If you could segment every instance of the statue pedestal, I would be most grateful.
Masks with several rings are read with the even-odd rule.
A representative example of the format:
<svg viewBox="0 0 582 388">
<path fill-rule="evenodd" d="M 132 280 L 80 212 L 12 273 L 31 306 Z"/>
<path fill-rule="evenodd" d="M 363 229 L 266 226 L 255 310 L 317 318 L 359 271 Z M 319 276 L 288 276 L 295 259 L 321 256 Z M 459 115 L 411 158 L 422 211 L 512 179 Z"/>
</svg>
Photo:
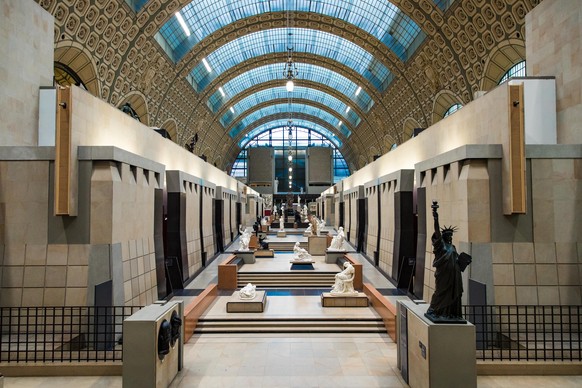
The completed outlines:
<svg viewBox="0 0 582 388">
<path fill-rule="evenodd" d="M 344 257 L 344 256 L 347 252 L 348 251 L 340 250 L 342 251 L 331 250 L 327 249 L 325 253 L 326 257 L 325 262 L 329 264 L 333 264 L 337 263 L 337 260 Z"/>
<path fill-rule="evenodd" d="M 250 300 L 246 299 L 240 299 L 240 292 L 236 290 L 226 303 L 226 308 L 228 313 L 260 313 L 264 312 L 264 308 L 266 303 L 266 291 L 256 291 L 256 295 L 255 298 Z"/>
<path fill-rule="evenodd" d="M 268 257 L 273 258 L 274 256 L 274 251 L 271 249 L 259 249 L 254 252 L 255 257 Z"/>
<path fill-rule="evenodd" d="M 277 231 L 277 237 L 286 237 L 286 231 L 284 230 L 281 230 Z"/>
<path fill-rule="evenodd" d="M 369 303 L 368 297 L 364 293 L 350 294 L 345 295 L 339 294 L 332 294 L 328 292 L 324 292 L 321 296 L 322 307 L 368 307 Z"/>
<path fill-rule="evenodd" d="M 411 301 L 400 301 L 398 317 L 400 330 L 398 354 L 403 377 L 410 387 L 429 387 L 433 388 L 446 387 L 477 387 L 475 328 L 473 324 L 437 324 L 432 322 L 424 316 L 430 304 L 418 305 Z"/>
<path fill-rule="evenodd" d="M 305 231 L 304 233 L 303 231 L 303 236 L 306 237 L 310 237 L 312 235 L 311 232 L 309 232 Z"/>
<path fill-rule="evenodd" d="M 256 262 L 255 257 L 255 252 L 251 251 L 236 251 L 235 254 L 237 257 L 242 258 L 245 264 L 253 264 Z"/>
<path fill-rule="evenodd" d="M 308 252 L 312 255 L 325 255 L 327 247 L 327 237 L 325 236 L 309 236 L 308 239 Z"/>
</svg>

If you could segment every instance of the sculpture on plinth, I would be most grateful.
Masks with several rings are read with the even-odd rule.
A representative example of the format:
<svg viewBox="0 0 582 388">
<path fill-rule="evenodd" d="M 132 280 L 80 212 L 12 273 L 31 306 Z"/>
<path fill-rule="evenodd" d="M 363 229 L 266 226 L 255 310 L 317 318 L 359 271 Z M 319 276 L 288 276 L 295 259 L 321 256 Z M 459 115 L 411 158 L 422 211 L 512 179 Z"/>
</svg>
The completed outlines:
<svg viewBox="0 0 582 388">
<path fill-rule="evenodd" d="M 252 283 L 249 283 L 239 291 L 239 298 L 242 299 L 247 300 L 251 300 L 255 298 L 256 296 L 256 286 L 251 284 Z"/>
<path fill-rule="evenodd" d="M 318 220 L 316 217 L 317 223 L 317 236 L 319 236 L 323 230 L 326 224 L 325 220 L 321 219 L 322 220 Z"/>
<path fill-rule="evenodd" d="M 433 263 L 433 267 L 435 267 L 435 290 L 431 300 L 430 307 L 424 315 L 435 323 L 454 323 L 465 322 L 462 317 L 461 298 L 463 291 L 462 278 L 461 274 L 471 262 L 471 256 L 465 253 L 458 254 L 456 249 L 452 242 L 453 233 L 458 229 L 452 226 L 440 228 L 437 209 L 439 208 L 437 201 L 433 201 L 432 207 L 434 222 L 434 232 L 431 238 L 433 247 L 434 258 Z"/>
<path fill-rule="evenodd" d="M 344 247 L 345 236 L 343 227 L 340 226 L 338 230 L 338 231 L 337 235 L 333 237 L 329 247 L 328 250 L 337 251 L 341 251 L 345 250 Z"/>
<path fill-rule="evenodd" d="M 344 271 L 340 272 L 335 275 L 335 282 L 330 293 L 333 295 L 355 295 L 359 293 L 354 289 L 353 282 L 355 275 L 355 270 L 350 262 L 346 261 L 344 264 Z"/>
<path fill-rule="evenodd" d="M 293 258 L 290 262 L 299 262 L 303 261 L 308 262 L 312 262 L 312 257 L 308 252 L 308 251 L 303 248 L 300 247 L 300 243 L 296 242 L 294 246 L 294 253 Z"/>
<path fill-rule="evenodd" d="M 239 246 L 239 251 L 249 251 L 250 238 L 251 236 L 249 232 L 245 230 L 241 236 L 240 239 L 239 243 L 240 247 Z"/>
</svg>

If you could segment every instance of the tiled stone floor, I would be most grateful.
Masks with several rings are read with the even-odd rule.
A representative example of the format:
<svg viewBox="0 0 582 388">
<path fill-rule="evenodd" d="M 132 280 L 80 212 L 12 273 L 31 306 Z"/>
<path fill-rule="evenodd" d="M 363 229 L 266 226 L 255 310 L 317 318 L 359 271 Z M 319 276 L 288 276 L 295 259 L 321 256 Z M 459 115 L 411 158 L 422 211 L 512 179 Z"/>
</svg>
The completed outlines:
<svg viewBox="0 0 582 388">
<path fill-rule="evenodd" d="M 185 347 L 185 357 L 184 368 L 172 383 L 171 388 L 201 387 L 208 388 L 255 388 L 296 387 L 300 388 L 371 387 L 407 387 L 401 377 L 396 365 L 396 346 L 388 336 L 384 334 L 206 334 L 195 336 Z M 53 377 L 5 378 L 4 388 L 36 387 L 59 388 L 89 388 L 122 387 L 122 378 L 118 376 L 98 377 Z M 478 388 L 531 388 L 535 387 L 558 388 L 582 387 L 582 370 L 580 376 L 478 376 Z M 317 304 L 317 297 L 297 289 L 272 291 L 269 304 L 273 315 L 302 315 L 311 316 L 322 310 Z M 389 292 L 395 287 L 364 258 L 359 258 L 364 265 L 364 281 L 373 284 L 391 301 L 406 297 L 396 292 Z M 219 257 L 210 264 L 188 287 L 180 298 L 187 300 L 197 295 L 198 291 L 216 280 Z M 333 309 L 322 314 L 338 314 L 342 310 L 351 310 L 353 315 L 376 315 L 367 309 Z M 206 312 L 211 315 L 224 314 L 221 298 Z M 262 267 L 277 261 L 272 259 L 260 259 Z M 231 246 L 231 251 L 239 247 L 236 240 Z"/>
</svg>

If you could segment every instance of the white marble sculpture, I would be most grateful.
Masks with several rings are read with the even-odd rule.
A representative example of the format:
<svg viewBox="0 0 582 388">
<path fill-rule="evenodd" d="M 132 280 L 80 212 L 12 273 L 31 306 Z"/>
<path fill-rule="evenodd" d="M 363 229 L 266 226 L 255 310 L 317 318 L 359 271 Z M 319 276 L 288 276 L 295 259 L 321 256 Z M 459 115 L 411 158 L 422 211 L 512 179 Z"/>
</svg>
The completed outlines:
<svg viewBox="0 0 582 388">
<path fill-rule="evenodd" d="M 279 222 L 280 229 L 278 230 L 282 231 L 285 231 L 284 222 L 284 218 L 282 217 L 280 217 Z"/>
<path fill-rule="evenodd" d="M 359 294 L 354 289 L 353 282 L 355 274 L 354 268 L 351 263 L 346 261 L 344 264 L 344 271 L 340 272 L 335 275 L 335 282 L 331 291 L 331 294 L 354 295 Z"/>
<path fill-rule="evenodd" d="M 328 249 L 329 250 L 341 251 L 345 250 L 344 248 L 344 244 L 345 236 L 343 227 L 340 226 L 338 230 L 338 234 L 333 237 L 330 245 Z"/>
<path fill-rule="evenodd" d="M 255 298 L 256 296 L 256 286 L 251 284 L 252 283 L 248 283 L 245 287 L 240 290 L 239 294 L 239 298 L 241 299 L 250 300 Z"/>
<path fill-rule="evenodd" d="M 317 220 L 317 235 L 319 236 L 326 224 L 325 220 L 321 219 L 323 220 Z"/>
<path fill-rule="evenodd" d="M 294 253 L 292 262 L 304 261 L 311 262 L 312 262 L 312 257 L 308 252 L 308 251 L 303 248 L 300 247 L 300 243 L 296 242 L 294 246 Z"/>
<path fill-rule="evenodd" d="M 249 247 L 251 235 L 250 232 L 249 232 L 245 230 L 241 236 L 239 240 L 239 246 L 240 244 L 239 251 L 249 251 Z"/>
</svg>

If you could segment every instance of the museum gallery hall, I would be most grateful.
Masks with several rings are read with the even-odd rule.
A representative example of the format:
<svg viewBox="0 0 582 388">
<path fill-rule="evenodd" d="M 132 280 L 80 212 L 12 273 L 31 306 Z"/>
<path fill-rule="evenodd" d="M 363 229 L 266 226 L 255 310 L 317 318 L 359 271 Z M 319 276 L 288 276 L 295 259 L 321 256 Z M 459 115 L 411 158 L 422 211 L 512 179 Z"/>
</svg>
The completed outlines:
<svg viewBox="0 0 582 388">
<path fill-rule="evenodd" d="M 582 45 L 582 1 L 571 0 L 0 0 L 0 387 L 513 387 L 577 387 L 582 386 Z"/>
</svg>

